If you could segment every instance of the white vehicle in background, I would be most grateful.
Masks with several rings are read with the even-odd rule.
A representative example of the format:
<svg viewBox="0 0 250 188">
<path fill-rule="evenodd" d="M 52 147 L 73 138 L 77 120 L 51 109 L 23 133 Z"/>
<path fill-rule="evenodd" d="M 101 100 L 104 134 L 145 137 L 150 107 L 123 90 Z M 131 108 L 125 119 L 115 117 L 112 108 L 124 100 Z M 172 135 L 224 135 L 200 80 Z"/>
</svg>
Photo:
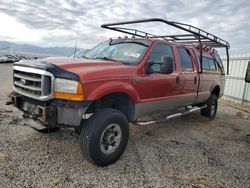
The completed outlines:
<svg viewBox="0 0 250 188">
<path fill-rule="evenodd" d="M 9 60 L 8 57 L 4 56 L 0 56 L 0 63 L 4 63 L 8 61 Z"/>
<path fill-rule="evenodd" d="M 1 55 L 0 58 L 0 63 L 12 63 L 17 62 L 23 59 L 31 59 L 31 57 L 27 57 L 16 55 Z"/>
</svg>

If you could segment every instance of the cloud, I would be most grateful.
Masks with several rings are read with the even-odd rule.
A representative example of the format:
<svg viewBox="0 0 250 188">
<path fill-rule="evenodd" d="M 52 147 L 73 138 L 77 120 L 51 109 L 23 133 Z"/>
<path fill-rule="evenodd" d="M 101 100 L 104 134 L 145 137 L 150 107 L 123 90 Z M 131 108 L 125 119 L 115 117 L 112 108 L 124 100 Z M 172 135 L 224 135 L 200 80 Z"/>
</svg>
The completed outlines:
<svg viewBox="0 0 250 188">
<path fill-rule="evenodd" d="M 229 41 L 232 47 L 232 53 L 246 53 L 249 49 L 250 40 L 248 32 L 250 29 L 250 12 L 249 10 L 250 6 L 249 1 L 245 0 L 231 1 L 233 0 L 223 0 L 219 1 L 211 0 L 205 0 L 201 1 L 193 0 L 182 1 L 174 0 L 140 0 L 136 1 L 132 0 L 111 0 L 107 1 L 91 0 L 60 0 L 56 1 L 46 0 L 19 0 L 13 1 L 5 0 L 1 0 L 0 9 L 0 23 L 4 13 L 15 20 L 26 29 L 33 40 L 27 40 L 27 33 L 16 35 L 21 38 L 17 41 L 30 42 L 35 42 L 41 45 L 73 46 L 75 40 L 78 38 L 78 44 L 83 47 L 89 47 L 100 41 L 105 40 L 112 36 L 118 36 L 119 34 L 100 28 L 101 24 L 109 22 L 148 18 L 153 17 L 158 17 L 174 21 L 182 22 L 194 25 L 210 32 L 224 39 Z M 158 33 L 171 31 L 171 28 L 159 24 L 152 24 L 148 26 L 144 25 L 138 27 Z M 6 37 L 8 27 L 1 27 L 0 34 L 0 38 Z M 8 39 L 15 38 L 14 34 L 9 34 Z M 17 26 L 17 30 L 21 27 Z"/>
</svg>

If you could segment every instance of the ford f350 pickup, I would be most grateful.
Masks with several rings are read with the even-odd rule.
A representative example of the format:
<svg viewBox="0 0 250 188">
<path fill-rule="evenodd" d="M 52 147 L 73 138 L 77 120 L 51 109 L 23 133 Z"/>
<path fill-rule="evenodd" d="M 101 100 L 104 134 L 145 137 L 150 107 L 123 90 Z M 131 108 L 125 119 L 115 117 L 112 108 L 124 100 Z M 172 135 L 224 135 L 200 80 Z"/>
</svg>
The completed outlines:
<svg viewBox="0 0 250 188">
<path fill-rule="evenodd" d="M 84 54 L 83 58 L 49 58 L 33 60 L 23 60 L 13 64 L 13 83 L 15 92 L 12 96 L 12 103 L 24 113 L 23 117 L 28 121 L 30 126 L 40 131 L 44 130 L 48 131 L 65 127 L 74 128 L 80 135 L 80 146 L 84 157 L 95 165 L 104 166 L 115 162 L 123 153 L 127 144 L 129 136 L 129 122 L 142 125 L 162 122 L 175 117 L 201 109 L 201 115 L 213 119 L 217 113 L 218 99 L 223 95 L 225 79 L 225 73 L 222 62 L 215 48 L 221 47 L 225 48 L 228 56 L 229 43 L 205 31 L 190 25 L 154 18 L 155 19 L 140 20 L 107 24 L 101 25 L 104 28 L 132 35 L 131 37 L 112 39 L 102 42 Z M 181 34 L 161 36 L 121 26 L 149 22 L 160 22 L 181 30 Z M 169 112 L 169 115 L 162 119 L 145 122 L 138 122 L 138 117 L 159 112 Z M 177 109 L 183 112 L 174 113 Z"/>
</svg>

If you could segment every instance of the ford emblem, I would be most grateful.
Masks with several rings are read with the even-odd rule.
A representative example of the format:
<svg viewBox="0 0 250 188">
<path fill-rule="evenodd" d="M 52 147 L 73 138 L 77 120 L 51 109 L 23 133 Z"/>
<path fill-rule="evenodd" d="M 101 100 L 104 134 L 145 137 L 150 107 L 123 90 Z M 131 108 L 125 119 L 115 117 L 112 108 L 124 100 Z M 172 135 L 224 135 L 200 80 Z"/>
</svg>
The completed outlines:
<svg viewBox="0 0 250 188">
<path fill-rule="evenodd" d="M 26 85 L 26 80 L 24 79 L 22 79 L 20 80 L 21 84 Z"/>
</svg>

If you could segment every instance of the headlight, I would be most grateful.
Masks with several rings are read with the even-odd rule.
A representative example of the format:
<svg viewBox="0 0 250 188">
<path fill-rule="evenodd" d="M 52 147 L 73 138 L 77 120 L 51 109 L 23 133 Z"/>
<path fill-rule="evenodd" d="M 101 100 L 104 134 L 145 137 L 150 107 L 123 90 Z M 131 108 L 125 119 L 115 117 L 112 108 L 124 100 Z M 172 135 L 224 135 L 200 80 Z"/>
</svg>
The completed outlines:
<svg viewBox="0 0 250 188">
<path fill-rule="evenodd" d="M 58 78 L 56 78 L 54 82 L 54 94 L 55 98 L 71 100 L 76 100 L 80 101 L 84 99 L 83 94 L 83 87 L 81 83 L 76 81 L 64 79 Z"/>
<path fill-rule="evenodd" d="M 55 81 L 55 91 L 58 92 L 68 93 L 75 94 L 77 93 L 78 86 L 79 82 L 65 79 L 56 78 Z"/>
</svg>

